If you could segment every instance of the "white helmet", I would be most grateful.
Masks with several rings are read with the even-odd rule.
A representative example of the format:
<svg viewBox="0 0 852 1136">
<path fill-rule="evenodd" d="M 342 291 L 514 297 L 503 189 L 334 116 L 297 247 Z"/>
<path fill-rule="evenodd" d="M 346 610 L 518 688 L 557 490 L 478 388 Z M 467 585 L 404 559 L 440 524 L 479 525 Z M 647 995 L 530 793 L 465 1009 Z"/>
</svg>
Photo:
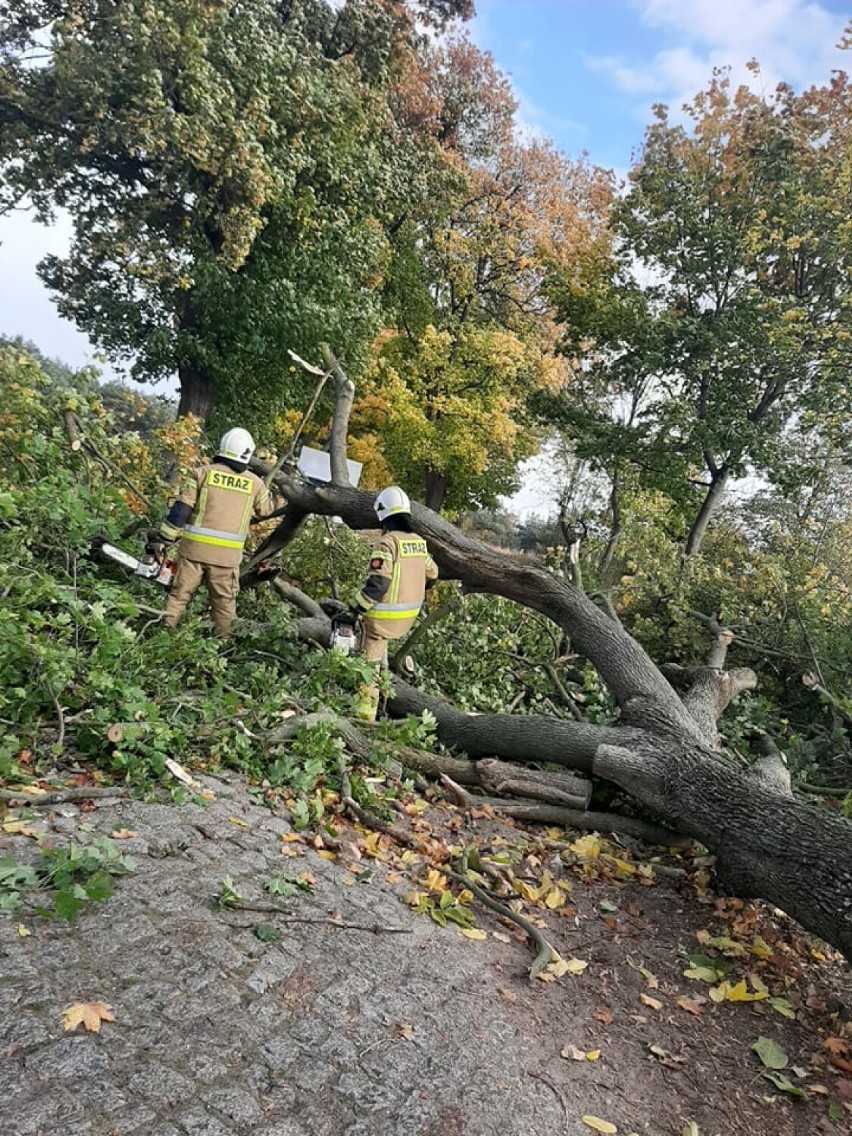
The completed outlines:
<svg viewBox="0 0 852 1136">
<path fill-rule="evenodd" d="M 391 486 L 381 491 L 374 502 L 374 508 L 380 522 L 384 522 L 388 517 L 399 514 L 411 514 L 411 503 L 407 494 L 397 486 Z"/>
<path fill-rule="evenodd" d="M 255 445 L 253 438 L 247 430 L 238 427 L 228 430 L 221 438 L 218 450 L 219 455 L 234 461 L 242 463 L 248 463 L 254 453 Z"/>
</svg>

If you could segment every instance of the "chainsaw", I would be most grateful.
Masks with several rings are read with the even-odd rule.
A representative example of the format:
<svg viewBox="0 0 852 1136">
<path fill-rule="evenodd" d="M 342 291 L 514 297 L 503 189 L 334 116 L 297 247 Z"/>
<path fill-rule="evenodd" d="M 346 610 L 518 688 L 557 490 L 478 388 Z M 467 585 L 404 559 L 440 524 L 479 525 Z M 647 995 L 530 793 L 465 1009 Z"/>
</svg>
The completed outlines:
<svg viewBox="0 0 852 1136">
<path fill-rule="evenodd" d="M 333 651 L 347 656 L 356 654 L 361 645 L 363 636 L 360 621 L 353 618 L 346 605 L 335 599 L 324 599 L 318 604 L 331 621 L 331 632 L 329 646 Z"/>
<path fill-rule="evenodd" d="M 172 583 L 176 569 L 176 562 L 168 557 L 166 548 L 163 544 L 152 539 L 157 533 L 149 533 L 145 551 L 141 558 L 135 557 L 99 537 L 93 541 L 93 552 L 114 562 L 131 571 L 135 575 L 168 588 Z"/>
</svg>

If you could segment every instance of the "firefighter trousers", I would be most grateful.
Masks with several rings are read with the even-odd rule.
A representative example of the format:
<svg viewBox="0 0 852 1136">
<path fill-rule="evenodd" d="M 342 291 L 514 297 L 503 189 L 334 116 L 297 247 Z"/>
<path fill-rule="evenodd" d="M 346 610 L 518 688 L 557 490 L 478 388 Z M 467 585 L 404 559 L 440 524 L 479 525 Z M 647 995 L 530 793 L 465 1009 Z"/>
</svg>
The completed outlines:
<svg viewBox="0 0 852 1136">
<path fill-rule="evenodd" d="M 175 578 L 165 605 L 165 622 L 167 626 L 176 627 L 193 595 L 200 585 L 204 583 L 210 599 L 211 613 L 217 637 L 228 638 L 236 611 L 236 600 L 239 589 L 239 567 L 215 565 L 197 562 L 182 556 L 179 560 Z"/>
</svg>

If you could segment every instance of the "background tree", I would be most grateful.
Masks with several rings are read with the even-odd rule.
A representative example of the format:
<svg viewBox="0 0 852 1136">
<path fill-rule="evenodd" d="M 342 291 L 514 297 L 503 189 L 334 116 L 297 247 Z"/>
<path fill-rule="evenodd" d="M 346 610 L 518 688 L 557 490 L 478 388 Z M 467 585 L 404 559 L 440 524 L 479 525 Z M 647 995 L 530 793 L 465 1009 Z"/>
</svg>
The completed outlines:
<svg viewBox="0 0 852 1136">
<path fill-rule="evenodd" d="M 393 228 L 393 257 L 387 273 L 385 296 L 392 325 L 379 342 L 378 358 L 353 419 L 354 429 L 371 431 L 385 450 L 395 477 L 435 508 L 487 504 L 513 487 L 517 463 L 537 446 L 534 420 L 527 407 L 530 394 L 541 386 L 556 390 L 566 379 L 567 367 L 553 356 L 556 334 L 543 284 L 542 260 L 546 256 L 568 269 L 606 243 L 603 220 L 608 203 L 608 181 L 600 171 L 568 160 L 548 145 L 519 138 L 515 120 L 516 105 L 507 82 L 489 57 L 461 36 L 424 48 L 393 91 L 396 119 L 418 140 L 433 187 L 421 211 L 407 209 Z M 399 437 L 411 434 L 411 451 L 406 453 Z"/>
<path fill-rule="evenodd" d="M 75 236 L 68 256 L 47 258 L 39 272 L 59 297 L 59 307 L 114 358 L 132 358 L 135 377 L 153 379 L 178 371 L 181 412 L 208 417 L 218 397 L 222 416 L 237 409 L 252 425 L 272 417 L 271 408 L 303 397 L 300 374 L 285 365 L 284 347 L 310 354 L 321 338 L 344 338 L 352 359 L 359 360 L 380 324 L 377 290 L 385 248 L 384 228 L 399 198 L 414 196 L 404 152 L 397 163 L 393 124 L 384 112 L 383 93 L 399 43 L 414 34 L 411 14 L 401 3 L 355 0 L 335 10 L 321 0 L 251 0 L 241 5 L 195 0 L 165 9 L 146 0 L 123 3 L 68 4 L 46 33 L 23 21 L 5 22 L 0 92 L 6 204 L 26 198 L 46 222 L 59 207 L 71 212 Z M 419 5 L 439 23 L 467 7 L 463 2 Z"/>
<path fill-rule="evenodd" d="M 799 98 L 783 85 L 767 100 L 742 87 L 731 93 L 727 78 L 719 74 L 687 110 L 688 128 L 670 121 L 665 107 L 658 108 L 626 195 L 612 212 L 616 253 L 607 276 L 596 262 L 581 281 L 555 279 L 559 310 L 569 326 L 564 349 L 585 361 L 585 379 L 571 390 L 581 396 L 563 403 L 565 418 L 581 452 L 607 469 L 615 485 L 629 468 L 645 487 L 664 489 L 683 515 L 685 554 L 697 554 L 731 479 L 756 472 L 775 480 L 792 475 L 784 433 L 801 412 L 834 406 L 845 387 L 850 319 L 845 112 L 850 99 L 846 77 Z"/>
</svg>

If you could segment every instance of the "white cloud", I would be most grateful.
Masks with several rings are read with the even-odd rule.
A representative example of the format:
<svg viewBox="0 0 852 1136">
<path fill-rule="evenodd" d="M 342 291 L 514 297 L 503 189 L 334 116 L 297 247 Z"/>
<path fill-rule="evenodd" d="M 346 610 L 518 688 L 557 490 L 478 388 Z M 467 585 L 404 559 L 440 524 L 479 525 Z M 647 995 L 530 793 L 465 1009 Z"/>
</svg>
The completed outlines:
<svg viewBox="0 0 852 1136">
<path fill-rule="evenodd" d="M 760 92 L 771 91 L 782 79 L 799 89 L 828 80 L 832 70 L 843 67 L 844 55 L 836 46 L 846 24 L 846 17 L 807 0 L 669 0 L 633 0 L 643 25 L 657 29 L 668 42 L 650 60 L 613 56 L 592 57 L 586 61 L 589 68 L 609 75 L 615 88 L 633 96 L 650 96 L 677 109 L 706 86 L 714 67 L 730 67 L 733 83 L 745 83 Z M 756 58 L 762 70 L 754 76 L 745 65 Z M 644 115 L 647 104 L 643 101 L 639 111 Z"/>
</svg>

